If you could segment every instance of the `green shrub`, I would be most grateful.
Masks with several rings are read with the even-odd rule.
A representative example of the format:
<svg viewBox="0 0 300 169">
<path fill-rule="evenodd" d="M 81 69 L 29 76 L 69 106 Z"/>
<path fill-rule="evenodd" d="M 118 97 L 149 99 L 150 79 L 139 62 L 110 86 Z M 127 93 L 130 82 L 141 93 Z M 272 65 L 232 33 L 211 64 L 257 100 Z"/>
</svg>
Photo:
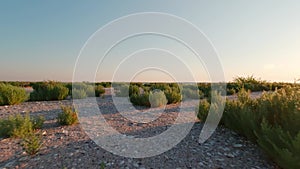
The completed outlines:
<svg viewBox="0 0 300 169">
<path fill-rule="evenodd" d="M 223 110 L 220 109 L 223 108 L 224 100 L 221 95 L 220 92 L 216 91 L 213 91 L 211 95 L 211 98 L 207 99 L 200 100 L 198 109 L 197 110 L 197 115 L 198 119 L 202 121 L 206 121 L 209 113 L 210 115 L 210 119 L 221 119 Z M 211 121 L 207 121 L 208 123 L 213 122 Z"/>
<path fill-rule="evenodd" d="M 95 90 L 96 90 L 94 86 L 92 85 L 86 85 L 86 88 L 84 89 L 86 93 L 87 97 L 95 97 Z"/>
<path fill-rule="evenodd" d="M 124 91 L 122 92 L 118 92 L 117 95 L 118 96 L 126 95 L 127 96 L 129 92 L 130 101 L 135 105 L 150 107 L 151 105 L 149 100 L 149 96 L 151 91 L 159 90 L 163 92 L 166 98 L 167 98 L 168 104 L 181 102 L 182 97 L 180 91 L 180 89 L 178 85 L 174 83 L 166 84 L 168 83 L 147 83 L 143 85 L 144 84 L 138 83 L 131 83 L 130 86 L 122 90 L 122 87 L 126 85 L 119 86 L 119 90 L 117 91 Z M 163 99 L 159 102 L 164 102 Z M 159 105 L 163 105 L 158 103 L 157 103 Z M 139 90 L 142 89 L 142 91 Z"/>
<path fill-rule="evenodd" d="M 25 90 L 25 89 L 18 87 L 7 84 L 0 83 L 0 105 L 12 105 L 21 103 L 27 100 L 28 99 L 28 95 Z"/>
<path fill-rule="evenodd" d="M 87 98 L 87 96 L 86 92 L 82 89 L 75 89 L 77 88 L 73 89 L 72 94 L 72 98 L 75 99 L 82 99 Z"/>
<path fill-rule="evenodd" d="M 198 83 L 198 88 L 204 95 L 204 97 L 209 97 L 211 89 L 211 84 L 207 83 Z"/>
<path fill-rule="evenodd" d="M 103 86 L 99 85 L 95 86 L 95 93 L 96 97 L 98 97 L 104 94 L 105 92 L 105 90 Z"/>
<path fill-rule="evenodd" d="M 184 99 L 198 99 L 203 98 L 204 94 L 203 95 L 202 91 L 200 91 L 197 89 L 193 89 L 184 87 L 182 93 Z"/>
<path fill-rule="evenodd" d="M 40 116 L 36 118 L 31 119 L 28 113 L 24 117 L 19 114 L 18 115 L 12 116 L 11 116 L 7 119 L 1 119 L 0 122 L 0 137 L 12 137 L 21 138 L 22 140 L 22 144 L 21 144 L 26 153 L 30 155 L 37 153 L 40 148 L 42 144 L 41 139 L 41 135 L 35 133 L 35 129 L 41 128 L 43 124 L 44 120 L 44 117 Z"/>
<path fill-rule="evenodd" d="M 238 95 L 238 100 L 234 101 L 228 101 L 224 112 L 223 121 L 225 126 L 249 138 L 260 145 L 272 158 L 275 161 L 283 168 L 300 168 L 300 114 L 300 89 L 298 88 L 288 86 L 271 93 L 264 93 L 261 98 L 252 100 L 250 98 L 248 93 L 242 90 Z"/>
<path fill-rule="evenodd" d="M 73 95 L 74 95 L 74 92 L 71 90 L 76 90 L 75 94 L 75 96 L 76 94 L 75 98 L 79 99 L 77 98 L 82 98 L 91 97 L 99 96 L 96 92 L 96 87 L 98 86 L 95 86 L 92 84 L 85 82 L 75 82 L 71 84 L 68 84 L 68 88 L 72 88 L 70 90 L 70 94 Z M 98 93 L 101 90 L 100 87 Z M 76 97 L 77 96 L 78 96 L 77 94 L 79 94 L 79 96 L 80 97 Z M 83 92 L 86 94 L 82 94 Z M 77 92 L 80 91 L 80 93 Z M 80 96 L 80 95 L 83 96 L 81 97 Z M 74 96 L 72 97 L 74 98 Z M 84 96 L 85 95 L 87 96 Z"/>
<path fill-rule="evenodd" d="M 131 84 L 129 87 L 129 96 L 134 95 L 132 94 L 139 95 L 140 94 L 140 90 L 139 86 Z"/>
<path fill-rule="evenodd" d="M 167 96 L 168 104 L 177 103 L 181 101 L 182 100 L 182 96 L 180 92 L 174 91 L 167 91 L 166 93 L 165 91 L 166 98 Z"/>
<path fill-rule="evenodd" d="M 130 98 L 131 103 L 133 103 L 135 105 L 149 107 L 151 106 L 149 99 L 149 93 L 146 93 L 138 95 L 135 94 L 131 95 Z"/>
<path fill-rule="evenodd" d="M 1 119 L 0 122 L 0 137 L 8 137 L 12 136 L 14 128 L 14 123 L 10 122 L 12 121 L 8 119 Z"/>
<path fill-rule="evenodd" d="M 10 116 L 6 119 L 1 119 L 0 122 L 0 137 L 13 137 L 22 138 L 27 135 L 27 134 L 32 132 L 36 129 L 41 128 L 41 125 L 42 127 L 44 121 L 42 116 L 37 118 L 38 119 L 31 119 L 28 113 L 24 116 L 21 116 L 19 113 L 18 115 L 12 116 Z"/>
<path fill-rule="evenodd" d="M 203 100 L 201 100 L 199 104 L 197 116 L 198 119 L 202 121 L 205 121 L 209 112 L 210 107 L 210 103 L 205 99 Z"/>
<path fill-rule="evenodd" d="M 98 86 L 99 85 L 100 85 L 104 87 L 104 88 L 108 88 L 111 87 L 111 82 L 102 82 L 94 84 Z"/>
<path fill-rule="evenodd" d="M 44 82 L 34 83 L 32 87 L 33 87 L 34 91 L 31 93 L 30 94 L 30 100 L 35 101 L 43 101 L 58 100 L 62 100 L 66 98 L 68 96 L 69 90 L 64 84 L 57 82 L 51 81 L 47 81 L 49 82 Z"/>
<path fill-rule="evenodd" d="M 236 92 L 236 90 L 232 88 L 231 89 L 227 89 L 227 95 L 234 95 Z"/>
<path fill-rule="evenodd" d="M 45 121 L 45 117 L 43 116 L 39 116 L 32 118 L 32 120 L 31 121 L 34 129 L 41 129 Z"/>
<path fill-rule="evenodd" d="M 59 113 L 57 118 L 57 122 L 62 125 L 70 125 L 78 123 L 77 111 L 71 106 L 61 106 L 62 112 L 63 113 Z"/>
<path fill-rule="evenodd" d="M 258 137 L 257 142 L 269 156 L 283 168 L 292 169 L 299 169 L 300 167 L 300 131 L 294 136 L 293 136 L 287 131 L 286 131 L 279 126 L 273 126 L 273 127 L 270 125 L 264 120 L 261 125 L 261 131 L 257 132 L 256 135 Z"/>
<path fill-rule="evenodd" d="M 158 107 L 166 105 L 168 101 L 166 98 L 166 97 L 163 91 L 158 90 L 154 90 L 153 92 L 151 91 L 149 96 L 149 100 L 151 105 L 151 107 Z"/>
<path fill-rule="evenodd" d="M 125 84 L 115 84 L 117 85 L 113 85 L 115 93 L 116 96 L 119 97 L 128 97 L 129 95 L 129 85 Z"/>
<path fill-rule="evenodd" d="M 298 88 L 287 87 L 278 90 L 272 93 L 264 93 L 260 99 L 258 99 L 259 108 L 258 106 L 259 115 L 260 114 L 262 114 L 270 125 L 277 125 L 281 126 L 283 130 L 288 131 L 293 135 L 296 135 L 300 129 L 300 89 Z"/>
<path fill-rule="evenodd" d="M 227 101 L 223 115 L 223 117 L 222 121 L 226 127 L 230 128 L 236 132 L 245 136 L 249 139 L 253 141 L 255 141 L 256 137 L 254 133 L 254 132 L 258 130 L 258 127 L 260 123 L 261 115 L 257 113 L 256 108 L 257 108 L 257 104 L 256 100 L 252 100 L 250 97 L 250 93 L 243 89 L 238 93 L 238 100 Z"/>
<path fill-rule="evenodd" d="M 26 135 L 25 136 L 22 140 L 22 144 L 21 144 L 23 148 L 23 149 L 27 154 L 32 155 L 36 154 L 38 152 L 42 145 L 42 138 L 41 134 L 37 133 L 36 133 L 31 132 Z"/>
</svg>

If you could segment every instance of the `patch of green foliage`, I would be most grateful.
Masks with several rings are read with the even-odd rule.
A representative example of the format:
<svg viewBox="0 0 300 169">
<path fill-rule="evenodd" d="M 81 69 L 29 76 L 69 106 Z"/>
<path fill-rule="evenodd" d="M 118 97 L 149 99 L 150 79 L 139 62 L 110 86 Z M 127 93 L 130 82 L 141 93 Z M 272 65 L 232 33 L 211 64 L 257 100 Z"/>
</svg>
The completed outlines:
<svg viewBox="0 0 300 169">
<path fill-rule="evenodd" d="M 77 111 L 72 107 L 74 106 L 61 106 L 62 112 L 58 114 L 57 121 L 60 125 L 72 125 L 78 123 Z"/>
<path fill-rule="evenodd" d="M 238 100 L 227 101 L 222 121 L 225 126 L 233 130 L 259 144 L 267 154 L 283 168 L 293 169 L 300 168 L 300 87 L 293 87 L 288 86 L 270 93 L 265 92 L 259 99 L 251 99 L 248 92 L 242 89 L 238 95 Z"/>
<path fill-rule="evenodd" d="M 76 89 L 76 88 L 72 90 L 72 98 L 75 99 L 82 99 L 87 98 L 87 96 L 86 92 L 82 89 Z"/>
<path fill-rule="evenodd" d="M 165 83 L 144 83 L 146 84 L 138 83 L 131 83 L 129 87 L 128 85 L 126 91 L 128 92 L 130 99 L 131 102 L 135 105 L 150 107 L 151 105 L 149 99 L 150 93 L 156 90 L 160 90 L 162 93 L 158 95 L 161 95 L 157 101 L 161 103 L 155 103 L 155 106 L 162 105 L 166 101 L 162 98 L 166 97 L 167 101 L 167 104 L 177 103 L 181 101 L 182 97 L 179 86 L 178 84 L 170 83 L 169 84 Z M 164 97 L 162 95 L 163 93 Z"/>
<path fill-rule="evenodd" d="M 42 145 L 42 135 L 38 133 L 35 133 L 31 132 L 29 133 L 22 139 L 22 143 L 21 144 L 23 148 L 23 149 L 27 154 L 32 155 L 36 154 L 40 149 Z"/>
<path fill-rule="evenodd" d="M 102 85 L 98 85 L 96 86 L 95 87 L 95 96 L 98 97 L 104 94 L 105 92 L 105 90 L 103 86 Z"/>
<path fill-rule="evenodd" d="M 168 101 L 163 91 L 157 90 L 153 90 L 155 91 L 150 91 L 149 98 L 149 102 L 150 100 L 151 107 L 160 107 L 166 105 Z"/>
<path fill-rule="evenodd" d="M 0 137 L 13 137 L 22 138 L 29 133 L 33 131 L 42 127 L 44 121 L 44 117 L 40 116 L 41 117 L 31 118 L 28 113 L 24 116 L 23 116 L 19 114 L 18 115 L 10 116 L 6 119 L 1 119 L 0 122 Z"/>
<path fill-rule="evenodd" d="M 0 105 L 12 105 L 21 103 L 27 100 L 28 99 L 28 95 L 24 89 L 20 87 L 13 86 L 9 84 L 0 83 Z"/>
<path fill-rule="evenodd" d="M 47 81 L 43 82 L 40 82 L 34 83 L 32 87 L 33 87 L 34 91 L 30 94 L 30 100 L 35 101 L 46 101 L 57 100 L 61 100 L 65 99 L 68 95 L 69 91 L 67 87 L 62 83 L 53 81 Z"/>
</svg>

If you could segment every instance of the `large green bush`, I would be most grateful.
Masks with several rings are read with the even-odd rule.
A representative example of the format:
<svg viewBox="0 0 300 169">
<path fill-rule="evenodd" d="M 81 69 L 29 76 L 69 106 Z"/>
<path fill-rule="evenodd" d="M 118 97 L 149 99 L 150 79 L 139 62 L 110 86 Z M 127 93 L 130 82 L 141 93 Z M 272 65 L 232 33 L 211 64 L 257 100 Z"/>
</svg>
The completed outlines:
<svg viewBox="0 0 300 169">
<path fill-rule="evenodd" d="M 182 96 L 183 94 L 183 99 L 199 99 L 204 97 L 204 95 L 202 91 L 198 90 L 198 88 L 194 89 L 194 88 L 183 87 Z"/>
<path fill-rule="evenodd" d="M 174 83 L 166 84 L 168 83 L 156 83 L 152 85 L 151 85 L 150 89 L 153 90 L 158 90 L 156 89 L 163 91 L 165 94 L 168 101 L 168 104 L 177 103 L 181 101 L 182 100 L 182 96 L 181 94 L 179 85 Z"/>
<path fill-rule="evenodd" d="M 249 138 L 260 145 L 270 156 L 275 161 L 283 168 L 292 169 L 300 168 L 300 96 L 300 92 L 299 88 L 293 87 L 286 87 L 270 93 L 264 93 L 261 98 L 255 99 L 251 99 L 248 93 L 242 90 L 240 92 L 238 100 L 227 101 L 224 115 L 222 120 L 225 126 Z"/>
<path fill-rule="evenodd" d="M 150 107 L 151 105 L 149 99 L 149 93 L 144 93 L 142 94 L 137 95 L 135 94 L 131 95 L 130 98 L 131 103 L 135 104 L 133 105 L 143 106 Z"/>
<path fill-rule="evenodd" d="M 257 104 L 256 100 L 251 100 L 249 92 L 245 91 L 246 90 L 241 90 L 238 94 L 238 100 L 227 101 L 225 107 L 222 120 L 225 126 L 245 136 L 249 139 L 253 141 L 257 140 L 256 139 L 254 132 L 257 130 L 260 123 L 260 115 L 256 112 Z"/>
<path fill-rule="evenodd" d="M 75 89 L 77 88 L 73 89 L 72 94 L 72 98 L 75 99 L 82 99 L 87 98 L 87 96 L 86 92 L 82 89 Z"/>
<path fill-rule="evenodd" d="M 19 87 L 13 86 L 9 84 L 0 83 L 0 105 L 12 105 L 21 103 L 27 100 L 28 99 L 28 95 L 25 90 L 25 89 Z"/>
<path fill-rule="evenodd" d="M 44 82 L 34 83 L 32 87 L 33 87 L 34 91 L 30 94 L 30 100 L 35 101 L 46 101 L 57 100 L 61 100 L 65 99 L 68 95 L 69 91 L 67 87 L 65 87 L 65 85 L 59 82 L 49 81 L 48 82 Z"/>
<path fill-rule="evenodd" d="M 181 101 L 182 100 L 182 96 L 178 84 L 173 83 L 167 84 L 169 83 L 144 83 L 146 84 L 138 83 L 133 83 L 129 85 L 131 86 L 127 86 L 126 90 L 124 88 L 124 92 L 119 92 L 124 94 L 124 93 L 128 92 L 127 96 L 129 92 L 130 101 L 135 105 L 150 107 L 151 105 L 149 99 L 150 92 L 154 91 L 159 90 L 164 93 L 164 97 L 165 96 L 167 100 L 167 104 L 177 103 Z M 160 102 L 161 102 L 159 105 L 164 102 L 164 99 L 160 99 L 159 103 Z M 122 91 L 122 86 L 121 85 L 120 90 L 118 91 Z M 119 96 L 123 94 L 117 94 Z M 163 98 L 162 96 L 159 98 Z"/>
<path fill-rule="evenodd" d="M 77 83 L 73 83 L 72 86 L 72 90 L 74 90 L 75 90 L 75 89 L 85 93 L 86 97 L 95 97 L 95 89 L 94 85 L 88 83 L 80 82 L 75 82 Z M 71 93 L 73 96 L 74 92 L 72 91 Z M 74 99 L 74 96 L 73 97 Z"/>
<path fill-rule="evenodd" d="M 151 91 L 149 95 L 149 100 L 152 108 L 153 107 L 158 107 L 166 105 L 168 101 L 163 91 L 158 90 L 154 90 L 153 92 Z"/>
<path fill-rule="evenodd" d="M 136 85 L 132 84 L 129 86 L 129 96 L 134 95 L 132 94 L 139 95 L 140 93 L 140 87 Z"/>
<path fill-rule="evenodd" d="M 285 130 L 279 125 L 272 126 L 265 121 L 263 121 L 261 125 L 261 130 L 255 134 L 258 136 L 257 140 L 258 144 L 262 147 L 269 156 L 282 167 L 288 169 L 299 169 L 300 167 L 300 131 L 295 135 L 290 134 L 290 132 L 286 130 Z"/>
<path fill-rule="evenodd" d="M 258 106 L 258 113 L 262 115 L 267 121 L 270 125 L 277 125 L 281 126 L 283 130 L 288 131 L 293 135 L 295 135 L 299 132 L 300 128 L 300 89 L 298 88 L 287 87 L 283 89 L 280 89 L 272 93 L 264 93 L 260 99 L 258 99 L 259 108 Z"/>
<path fill-rule="evenodd" d="M 121 83 L 119 84 L 113 84 L 114 91 L 116 96 L 119 97 L 128 97 L 129 95 L 129 91 L 130 85 L 123 83 L 125 84 Z"/>
</svg>

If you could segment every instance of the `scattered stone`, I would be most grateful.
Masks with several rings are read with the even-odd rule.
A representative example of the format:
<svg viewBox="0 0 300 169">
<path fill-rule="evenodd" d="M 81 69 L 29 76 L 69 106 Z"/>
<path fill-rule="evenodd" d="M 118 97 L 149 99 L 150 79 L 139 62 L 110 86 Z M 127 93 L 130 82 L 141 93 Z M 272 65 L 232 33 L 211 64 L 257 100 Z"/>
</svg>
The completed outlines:
<svg viewBox="0 0 300 169">
<path fill-rule="evenodd" d="M 234 158 L 235 156 L 231 153 L 229 153 L 225 155 L 229 158 Z"/>
<path fill-rule="evenodd" d="M 133 163 L 133 166 L 137 168 L 140 166 L 136 163 Z"/>
<path fill-rule="evenodd" d="M 233 147 L 236 148 L 240 148 L 244 146 L 241 144 L 234 144 Z"/>
</svg>

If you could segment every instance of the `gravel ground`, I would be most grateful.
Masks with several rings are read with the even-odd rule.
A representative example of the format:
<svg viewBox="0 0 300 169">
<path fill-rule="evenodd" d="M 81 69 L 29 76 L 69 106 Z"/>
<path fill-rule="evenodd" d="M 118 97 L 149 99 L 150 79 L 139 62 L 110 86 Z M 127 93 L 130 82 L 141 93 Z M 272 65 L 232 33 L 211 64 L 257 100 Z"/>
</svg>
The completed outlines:
<svg viewBox="0 0 300 169">
<path fill-rule="evenodd" d="M 155 169 L 160 168 L 168 168 L 173 169 L 178 168 L 213 168 L 217 169 L 226 168 L 247 168 L 251 169 L 266 168 L 278 168 L 273 162 L 268 159 L 258 146 L 251 143 L 244 138 L 225 128 L 218 127 L 214 134 L 203 144 L 198 144 L 198 138 L 203 125 L 199 122 L 196 122 L 186 138 L 170 150 L 157 156 L 139 159 L 122 157 L 111 153 L 103 149 L 93 142 L 84 131 L 79 124 L 71 126 L 58 126 L 55 119 L 60 110 L 60 105 L 70 105 L 73 103 L 69 100 L 63 101 L 35 102 L 26 102 L 19 105 L 9 106 L 0 106 L 0 118 L 5 118 L 9 115 L 13 114 L 29 112 L 31 116 L 40 115 L 45 116 L 46 121 L 41 132 L 43 135 L 43 145 L 40 151 L 34 156 L 28 156 L 22 149 L 20 145 L 20 140 L 9 138 L 6 139 L 0 138 L 0 168 L 100 168 L 104 164 L 108 168 L 133 168 L 146 169 L 151 168 Z M 149 123 L 136 123 L 129 120 L 120 115 L 114 106 L 110 96 L 106 94 L 106 97 L 96 99 L 100 108 L 104 113 L 109 124 L 121 133 L 138 137 L 149 137 L 161 133 L 167 129 L 172 125 L 178 114 L 178 105 L 170 105 L 166 106 L 165 111 L 158 119 Z"/>
</svg>

